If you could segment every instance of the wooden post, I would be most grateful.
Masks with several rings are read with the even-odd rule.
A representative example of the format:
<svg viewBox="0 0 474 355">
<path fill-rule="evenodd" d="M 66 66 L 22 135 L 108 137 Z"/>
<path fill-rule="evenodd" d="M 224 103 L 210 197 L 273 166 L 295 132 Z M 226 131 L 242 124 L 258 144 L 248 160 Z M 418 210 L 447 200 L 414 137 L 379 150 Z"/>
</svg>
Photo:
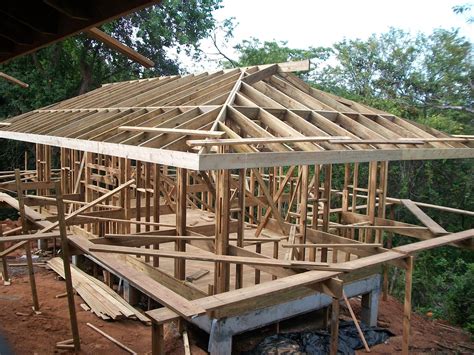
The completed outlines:
<svg viewBox="0 0 474 355">
<path fill-rule="evenodd" d="M 332 299 L 331 324 L 331 333 L 330 354 L 333 355 L 337 355 L 338 349 L 339 327 L 339 312 L 340 308 L 339 303 L 339 299 L 335 298 Z"/>
<path fill-rule="evenodd" d="M 150 222 L 151 220 L 151 195 L 150 191 L 151 187 L 151 170 L 152 164 L 148 162 L 146 162 L 144 167 L 145 169 L 145 181 L 144 185 L 145 189 L 145 222 Z M 145 230 L 146 232 L 150 231 L 150 227 L 149 225 L 145 225 Z M 150 261 L 150 257 L 149 256 L 145 256 L 145 262 L 149 262 Z M 149 244 L 144 248 L 150 248 Z"/>
<path fill-rule="evenodd" d="M 357 197 L 358 179 L 359 167 L 359 163 L 354 163 L 354 167 L 352 193 L 352 212 L 356 212 L 357 202 Z"/>
<path fill-rule="evenodd" d="M 135 188 L 136 193 L 135 197 L 137 198 L 135 199 L 136 205 L 136 219 L 137 221 L 141 221 L 141 208 L 142 204 L 141 203 L 142 195 L 140 191 L 140 189 L 142 186 L 142 164 L 141 162 L 137 160 L 136 163 L 136 190 Z M 141 230 L 141 225 L 139 224 L 135 227 L 138 234 Z"/>
<path fill-rule="evenodd" d="M 370 349 L 367 343 L 364 335 L 361 329 L 356 317 L 354 313 L 351 305 L 346 295 L 343 290 L 343 296 L 346 306 L 347 307 L 352 318 L 358 332 L 361 340 L 362 341 L 367 352 L 370 352 Z"/>
<path fill-rule="evenodd" d="M 230 210 L 229 197 L 230 175 L 229 170 L 220 170 L 215 174 L 217 175 L 216 202 L 216 212 L 215 241 L 216 255 L 228 255 L 229 235 L 229 214 Z M 215 262 L 215 286 L 214 293 L 220 293 L 225 292 L 229 290 L 229 263 Z"/>
<path fill-rule="evenodd" d="M 245 191 L 246 169 L 240 169 L 239 172 L 238 198 L 238 206 L 239 210 L 238 217 L 237 240 L 237 247 L 243 247 L 244 232 L 245 216 Z M 243 287 L 243 264 L 236 264 L 236 269 L 235 288 L 237 289 Z"/>
<path fill-rule="evenodd" d="M 152 355 L 164 355 L 165 353 L 164 340 L 164 325 L 153 322 L 152 325 Z"/>
<path fill-rule="evenodd" d="M 323 217 L 322 215 L 323 223 L 323 231 L 328 233 L 329 229 L 330 209 L 331 202 L 332 170 L 332 165 L 327 163 L 324 167 L 324 171 L 325 175 L 323 196 L 324 200 Z M 321 262 L 327 262 L 328 250 L 327 248 L 321 248 Z"/>
<path fill-rule="evenodd" d="M 177 235 L 182 236 L 186 235 L 186 210 L 187 202 L 186 198 L 187 170 L 183 168 L 177 168 L 176 175 L 176 225 Z M 185 278 L 185 259 L 175 259 L 175 265 L 174 274 L 177 279 L 184 280 Z M 186 251 L 186 240 L 180 240 L 175 242 L 175 251 Z"/>
<path fill-rule="evenodd" d="M 5 254 L 5 256 L 1 258 L 2 264 L 2 272 L 4 283 L 6 286 L 9 282 L 9 278 L 8 267 L 7 257 Z M 1 224 L 0 225 L 0 239 L 3 235 L 3 228 Z M 4 250 L 4 243 L 0 243 L 0 252 Z"/>
<path fill-rule="evenodd" d="M 374 161 L 369 163 L 369 168 L 368 189 L 367 210 L 367 214 L 372 225 L 376 224 L 375 223 L 376 204 L 377 188 L 377 182 L 378 162 Z M 365 243 L 373 243 L 374 241 L 373 234 L 373 230 L 369 229 L 365 231 L 366 235 Z"/>
<path fill-rule="evenodd" d="M 411 312 L 412 304 L 411 306 L 412 286 L 412 282 L 414 262 L 414 256 L 409 256 L 406 260 L 407 264 L 405 278 L 405 290 L 404 305 L 403 328 L 402 355 L 409 355 L 409 346 L 411 326 Z"/>
<path fill-rule="evenodd" d="M 39 304 L 36 285 L 31 250 L 31 245 L 29 240 L 25 245 L 25 249 L 27 261 L 29 277 L 32 295 L 33 304 L 33 308 L 35 311 L 39 311 Z M 19 208 L 20 216 L 22 224 L 22 233 L 27 235 L 28 229 L 27 220 L 25 210 L 24 197 L 22 188 L 20 170 L 15 168 L 16 187 L 19 204 Z"/>
<path fill-rule="evenodd" d="M 314 167 L 314 178 L 313 191 L 312 214 L 313 212 L 312 219 L 312 229 L 318 230 L 319 207 L 319 200 L 320 190 L 319 192 L 320 184 L 320 165 L 317 163 Z M 309 251 L 309 261 L 316 261 L 316 249 L 312 247 Z"/>
<path fill-rule="evenodd" d="M 306 243 L 307 225 L 308 202 L 309 174 L 309 166 L 305 164 L 302 168 L 301 194 L 300 207 L 300 233 L 302 234 L 301 243 Z M 301 248 L 299 251 L 300 260 L 305 260 L 305 248 Z"/>
<path fill-rule="evenodd" d="M 70 267 L 70 257 L 69 246 L 67 238 L 67 235 L 63 197 L 61 190 L 61 186 L 60 182 L 56 182 L 55 186 L 56 192 L 57 211 L 59 231 L 60 231 L 62 254 L 63 263 L 67 294 L 69 313 L 73 338 L 74 348 L 76 352 L 80 350 L 80 340 L 74 298 L 74 292 L 72 283 L 72 279 Z"/>
<path fill-rule="evenodd" d="M 154 164 L 153 181 L 153 222 L 159 223 L 160 219 L 160 164 Z M 153 267 L 159 267 L 159 257 L 153 257 Z M 153 249 L 159 249 L 159 243 L 153 245 Z M 154 229 L 159 231 L 159 226 L 155 226 Z"/>
</svg>

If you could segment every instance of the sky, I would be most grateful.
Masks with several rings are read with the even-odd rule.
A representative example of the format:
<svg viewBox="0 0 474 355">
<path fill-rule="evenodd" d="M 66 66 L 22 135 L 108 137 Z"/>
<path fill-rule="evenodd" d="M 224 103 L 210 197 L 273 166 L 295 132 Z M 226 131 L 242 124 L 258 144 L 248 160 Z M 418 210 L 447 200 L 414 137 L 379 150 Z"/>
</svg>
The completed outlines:
<svg viewBox="0 0 474 355">
<path fill-rule="evenodd" d="M 399 28 L 414 34 L 419 32 L 430 33 L 436 28 L 459 28 L 462 34 L 474 42 L 474 24 L 467 24 L 466 15 L 455 14 L 452 10 L 453 6 L 469 3 L 469 0 L 317 0 L 224 0 L 222 9 L 216 11 L 215 16 L 219 21 L 233 16 L 238 24 L 234 32 L 234 37 L 229 43 L 227 47 L 222 46 L 221 49 L 232 58 L 238 57 L 232 47 L 243 40 L 255 37 L 263 41 L 268 40 L 288 41 L 288 47 L 301 48 L 324 46 L 330 46 L 334 43 L 343 39 L 367 38 L 374 33 L 382 33 L 388 31 L 390 27 Z M 208 63 L 192 64 L 187 61 L 186 66 L 190 69 L 207 69 L 216 68 L 217 64 L 212 62 Z M 210 41 L 205 40 L 202 47 L 208 53 L 215 52 Z"/>
</svg>

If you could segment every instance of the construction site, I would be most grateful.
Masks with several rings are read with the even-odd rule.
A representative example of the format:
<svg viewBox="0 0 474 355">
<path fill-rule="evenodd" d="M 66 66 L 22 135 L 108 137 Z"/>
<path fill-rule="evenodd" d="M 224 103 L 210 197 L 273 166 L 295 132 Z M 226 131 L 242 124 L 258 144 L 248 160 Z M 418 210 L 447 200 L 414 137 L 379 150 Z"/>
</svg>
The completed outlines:
<svg viewBox="0 0 474 355">
<path fill-rule="evenodd" d="M 388 298 L 388 267 L 396 267 L 405 271 L 405 294 L 402 320 L 402 354 L 410 350 L 412 277 L 417 253 L 446 245 L 474 251 L 474 229 L 451 233 L 423 212 L 430 208 L 449 214 L 473 216 L 474 212 L 398 198 L 387 194 L 391 161 L 474 158 L 474 137 L 454 136 L 380 110 L 311 87 L 294 73 L 309 70 L 309 60 L 110 83 L 87 93 L 0 122 L 0 138 L 34 144 L 34 166 L 28 163 L 0 174 L 0 204 L 18 213 L 19 225 L 0 235 L 3 288 L 16 288 L 8 256 L 14 253 L 24 254 L 31 294 L 30 305 L 39 314 L 42 310 L 41 277 L 36 276 L 32 249 L 45 252 L 48 267 L 65 279 L 63 314 L 67 314 L 70 336 L 55 344 L 58 350 L 79 352 L 85 336 L 79 332 L 77 313 L 86 310 L 107 321 L 130 318 L 149 326 L 150 352 L 164 355 L 166 346 L 165 328 L 174 323 L 180 334 L 192 325 L 207 334 L 205 351 L 215 355 L 235 353 L 235 336 L 317 311 L 324 328 L 330 329 L 330 354 L 338 354 L 340 305 L 346 306 L 359 329 L 351 304 L 356 303 L 362 324 L 377 327 L 380 301 Z M 420 221 L 418 225 L 395 220 L 395 210 L 404 208 Z M 414 242 L 399 246 L 392 246 L 394 235 L 410 237 Z M 343 175 L 343 185 L 333 183 L 334 174 Z M 146 309 L 135 307 L 145 301 Z M 128 353 L 137 353 L 121 344 Z M 368 352 L 363 333 L 358 330 Z M 82 310 L 75 304 L 80 297 Z M 24 336 L 35 338 L 34 331 Z"/>
</svg>

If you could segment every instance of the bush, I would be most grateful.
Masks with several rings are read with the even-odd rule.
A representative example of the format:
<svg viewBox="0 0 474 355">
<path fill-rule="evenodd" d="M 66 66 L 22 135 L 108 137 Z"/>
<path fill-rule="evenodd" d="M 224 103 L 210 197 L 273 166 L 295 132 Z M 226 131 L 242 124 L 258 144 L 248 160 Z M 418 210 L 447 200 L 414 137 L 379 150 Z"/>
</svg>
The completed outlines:
<svg viewBox="0 0 474 355">
<path fill-rule="evenodd" d="M 474 334 L 474 263 L 469 263 L 465 273 L 456 276 L 447 294 L 447 302 L 448 316 L 451 321 L 462 326 L 467 330 Z"/>
</svg>

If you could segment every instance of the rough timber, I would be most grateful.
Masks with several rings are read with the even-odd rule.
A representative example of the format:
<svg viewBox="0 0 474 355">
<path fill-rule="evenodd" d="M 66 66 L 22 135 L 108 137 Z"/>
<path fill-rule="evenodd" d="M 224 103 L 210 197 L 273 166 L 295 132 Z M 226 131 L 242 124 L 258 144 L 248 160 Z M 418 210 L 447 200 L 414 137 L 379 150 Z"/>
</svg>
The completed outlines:
<svg viewBox="0 0 474 355">
<path fill-rule="evenodd" d="M 0 128 L 0 137 L 36 143 L 35 166 L 31 171 L 27 165 L 14 182 L 11 171 L 0 173 L 0 187 L 7 191 L 26 190 L 20 202 L 5 193 L 0 195 L 1 202 L 22 210 L 29 229 L 41 231 L 37 239 L 55 241 L 58 216 L 55 196 L 49 193 L 59 179 L 67 215 L 58 219 L 69 226 L 68 239 L 74 253 L 85 255 L 103 269 L 108 283 L 114 283 L 111 273 L 124 280 L 124 297 L 133 304 L 139 291 L 166 307 L 147 312 L 152 321 L 153 353 L 163 352 L 163 323 L 178 319 L 193 323 L 210 333 L 209 351 L 214 354 L 231 352 L 232 335 L 332 304 L 333 339 L 337 339 L 338 304 L 346 293 L 348 297 L 362 295 L 362 321 L 376 325 L 379 292 L 387 293 L 386 270 L 388 265 L 407 269 L 403 352 L 408 353 L 410 327 L 412 255 L 444 244 L 473 250 L 473 230 L 450 234 L 420 208 L 435 208 L 446 212 L 473 215 L 471 212 L 386 196 L 390 160 L 474 158 L 472 138 L 455 137 L 394 115 L 312 88 L 291 72 L 307 70 L 307 61 L 240 68 L 183 76 L 172 76 L 109 84 L 83 95 L 9 119 Z M 18 243 L 0 252 L 4 275 L 9 275 L 4 256 L 32 239 L 22 235 L 4 240 Z M 408 208 L 420 221 L 419 226 L 398 221 L 392 217 L 396 208 Z M 422 241 L 391 249 L 391 241 L 395 233 Z M 344 171 L 343 187 L 336 190 L 332 178 L 336 169 Z M 382 269 L 384 273 L 383 287 L 380 283 Z"/>
</svg>

